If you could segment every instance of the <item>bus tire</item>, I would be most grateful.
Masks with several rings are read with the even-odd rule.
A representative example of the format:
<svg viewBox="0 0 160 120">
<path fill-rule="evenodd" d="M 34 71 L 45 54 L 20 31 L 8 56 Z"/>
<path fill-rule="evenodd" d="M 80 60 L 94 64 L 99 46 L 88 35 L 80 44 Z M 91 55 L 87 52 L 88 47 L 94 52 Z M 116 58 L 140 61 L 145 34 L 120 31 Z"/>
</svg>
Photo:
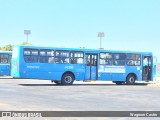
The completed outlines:
<svg viewBox="0 0 160 120">
<path fill-rule="evenodd" d="M 61 84 L 64 85 L 69 85 L 73 84 L 75 78 L 74 78 L 73 74 L 69 73 L 65 73 L 62 77 Z"/>
<path fill-rule="evenodd" d="M 135 83 L 136 78 L 135 77 L 133 74 L 129 74 L 127 77 L 126 82 L 127 85 L 134 85 Z"/>
<path fill-rule="evenodd" d="M 116 83 L 116 85 L 121 85 L 125 82 L 117 81 L 113 83 Z"/>
<path fill-rule="evenodd" d="M 61 81 L 54 81 L 55 84 L 60 85 L 61 85 Z"/>
</svg>

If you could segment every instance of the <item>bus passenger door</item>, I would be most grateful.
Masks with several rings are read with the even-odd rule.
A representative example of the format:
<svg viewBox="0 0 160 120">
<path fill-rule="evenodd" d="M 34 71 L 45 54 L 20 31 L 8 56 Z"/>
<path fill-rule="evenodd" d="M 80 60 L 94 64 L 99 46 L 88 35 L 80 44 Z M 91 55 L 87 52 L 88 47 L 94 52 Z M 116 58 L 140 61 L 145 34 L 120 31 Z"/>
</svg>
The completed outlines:
<svg viewBox="0 0 160 120">
<path fill-rule="evenodd" d="M 152 65 L 153 63 L 152 56 L 143 56 L 142 70 L 142 80 L 151 80 L 152 78 Z"/>
<path fill-rule="evenodd" d="M 85 56 L 86 61 L 85 74 L 85 80 L 96 80 L 97 78 L 97 54 L 86 53 Z"/>
</svg>

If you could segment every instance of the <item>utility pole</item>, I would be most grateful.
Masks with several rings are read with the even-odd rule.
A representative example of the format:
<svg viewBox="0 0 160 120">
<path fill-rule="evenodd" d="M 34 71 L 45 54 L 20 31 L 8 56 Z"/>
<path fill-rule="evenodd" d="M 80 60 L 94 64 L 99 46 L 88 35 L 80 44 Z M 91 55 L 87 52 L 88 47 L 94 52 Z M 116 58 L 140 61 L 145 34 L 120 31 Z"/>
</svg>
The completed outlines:
<svg viewBox="0 0 160 120">
<path fill-rule="evenodd" d="M 100 49 L 104 49 L 102 47 L 102 37 L 104 37 L 104 32 L 98 32 L 98 36 L 100 39 Z"/>
<path fill-rule="evenodd" d="M 27 37 L 26 43 L 27 42 L 28 44 L 28 35 L 32 34 L 31 33 L 31 30 L 24 30 L 24 33 Z"/>
</svg>

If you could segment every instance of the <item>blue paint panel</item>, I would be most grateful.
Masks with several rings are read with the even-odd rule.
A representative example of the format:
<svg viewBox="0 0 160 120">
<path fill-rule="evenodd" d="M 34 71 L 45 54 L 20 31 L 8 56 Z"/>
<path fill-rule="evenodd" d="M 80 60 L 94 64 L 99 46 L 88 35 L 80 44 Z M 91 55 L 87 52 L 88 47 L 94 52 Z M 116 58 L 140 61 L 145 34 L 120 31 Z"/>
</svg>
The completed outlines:
<svg viewBox="0 0 160 120">
<path fill-rule="evenodd" d="M 29 64 L 23 66 L 23 67 L 21 66 L 22 70 L 21 68 L 21 76 L 23 76 L 23 78 L 33 78 L 40 79 L 57 80 L 61 80 L 61 78 L 65 71 L 66 72 L 68 71 L 71 72 L 75 75 L 75 79 L 77 80 L 81 80 L 84 79 L 84 66 L 79 64 L 71 65 L 73 64 L 46 64 L 48 63 L 40 64 L 34 64 L 34 65 L 30 63 L 27 63 Z"/>
<path fill-rule="evenodd" d="M 90 66 L 86 66 L 85 69 L 85 80 L 90 80 L 90 74 L 91 70 L 90 72 Z"/>
<path fill-rule="evenodd" d="M 97 78 L 97 67 L 95 66 L 86 66 L 85 77 L 86 80 L 96 80 Z"/>
<path fill-rule="evenodd" d="M 125 79 L 125 74 L 123 73 L 112 73 L 112 80 L 115 81 L 125 81 L 126 77 Z"/>
<path fill-rule="evenodd" d="M 91 66 L 91 80 L 96 80 L 97 72 L 97 67 L 95 66 Z"/>
<path fill-rule="evenodd" d="M 98 75 L 99 79 L 100 80 L 104 80 L 102 81 L 111 80 L 111 72 L 105 72 L 106 65 L 99 65 L 98 70 L 99 77 Z"/>
<path fill-rule="evenodd" d="M 108 80 L 111 80 L 111 73 L 109 73 L 103 72 L 105 73 L 101 73 L 101 80 L 106 80 L 104 81 Z"/>
<path fill-rule="evenodd" d="M 10 65 L 0 65 L 0 76 L 9 75 L 10 75 Z"/>
</svg>

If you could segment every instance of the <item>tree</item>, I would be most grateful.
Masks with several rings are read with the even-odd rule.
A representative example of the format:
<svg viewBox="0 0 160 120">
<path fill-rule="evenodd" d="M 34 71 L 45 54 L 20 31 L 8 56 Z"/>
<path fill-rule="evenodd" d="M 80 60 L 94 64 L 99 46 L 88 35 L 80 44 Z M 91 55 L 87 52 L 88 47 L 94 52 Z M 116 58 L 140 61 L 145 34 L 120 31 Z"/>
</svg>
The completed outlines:
<svg viewBox="0 0 160 120">
<path fill-rule="evenodd" d="M 12 51 L 13 47 L 13 45 L 9 44 L 7 45 L 6 45 L 2 47 L 0 47 L 0 50 L 5 51 Z M 20 45 L 27 46 L 31 46 L 33 44 L 26 42 L 24 42 Z"/>
<path fill-rule="evenodd" d="M 0 48 L 1 50 L 6 51 L 12 51 L 13 47 L 11 44 L 7 44 L 9 45 L 5 45 L 5 46 Z"/>
<path fill-rule="evenodd" d="M 31 46 L 32 44 L 27 42 L 23 42 L 22 45 L 27 46 Z"/>
</svg>

